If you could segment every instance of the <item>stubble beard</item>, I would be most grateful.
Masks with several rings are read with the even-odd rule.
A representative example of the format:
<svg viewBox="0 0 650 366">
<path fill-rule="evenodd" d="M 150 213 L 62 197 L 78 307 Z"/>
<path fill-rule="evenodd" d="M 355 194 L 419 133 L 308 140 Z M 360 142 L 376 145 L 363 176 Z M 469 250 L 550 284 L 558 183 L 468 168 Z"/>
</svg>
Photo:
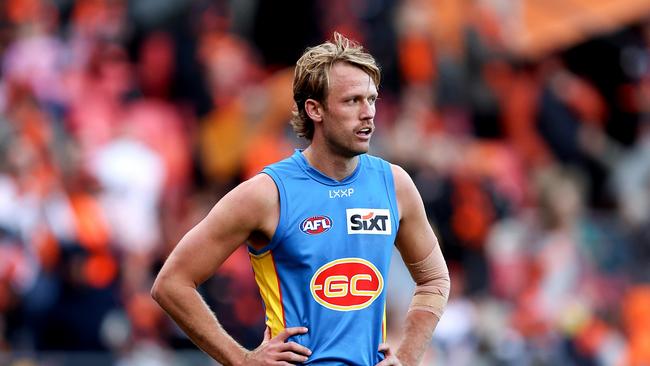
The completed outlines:
<svg viewBox="0 0 650 366">
<path fill-rule="evenodd" d="M 356 150 L 354 146 L 354 142 L 346 143 L 344 140 L 344 136 L 329 133 L 325 130 L 323 137 L 324 137 L 325 143 L 330 151 L 335 154 L 342 157 L 350 159 L 360 155 L 368 152 L 368 148 L 356 148 Z"/>
</svg>

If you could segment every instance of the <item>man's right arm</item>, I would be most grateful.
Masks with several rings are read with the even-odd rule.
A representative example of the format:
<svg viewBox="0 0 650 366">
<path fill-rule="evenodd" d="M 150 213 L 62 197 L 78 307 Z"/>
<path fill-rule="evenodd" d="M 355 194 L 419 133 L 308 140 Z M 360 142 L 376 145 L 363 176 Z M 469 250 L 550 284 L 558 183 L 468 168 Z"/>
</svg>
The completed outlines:
<svg viewBox="0 0 650 366">
<path fill-rule="evenodd" d="M 306 332 L 301 328 L 290 328 L 272 340 L 266 339 L 256 351 L 248 352 L 227 334 L 198 292 L 197 287 L 213 274 L 238 246 L 247 240 L 251 233 L 258 231 L 271 237 L 279 218 L 279 203 L 277 190 L 271 178 L 263 173 L 238 186 L 220 200 L 206 217 L 186 234 L 174 249 L 158 274 L 152 289 L 152 296 L 199 348 L 224 365 L 256 365 L 251 358 L 265 358 L 269 361 L 305 361 L 309 350 L 292 342 L 285 343 L 286 338 L 291 335 Z"/>
</svg>

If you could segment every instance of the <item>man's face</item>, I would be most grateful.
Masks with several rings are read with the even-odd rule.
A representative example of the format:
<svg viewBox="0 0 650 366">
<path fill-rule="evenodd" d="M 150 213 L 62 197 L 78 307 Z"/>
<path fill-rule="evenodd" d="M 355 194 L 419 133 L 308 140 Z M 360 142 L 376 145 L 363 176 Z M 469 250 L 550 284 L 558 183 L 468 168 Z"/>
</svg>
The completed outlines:
<svg viewBox="0 0 650 366">
<path fill-rule="evenodd" d="M 322 138 L 331 151 L 342 156 L 351 157 L 368 152 L 370 138 L 374 129 L 375 103 L 378 95 L 376 86 L 370 76 L 360 69 L 347 63 L 337 63 L 331 69 L 329 75 L 329 90 L 322 116 Z"/>
</svg>

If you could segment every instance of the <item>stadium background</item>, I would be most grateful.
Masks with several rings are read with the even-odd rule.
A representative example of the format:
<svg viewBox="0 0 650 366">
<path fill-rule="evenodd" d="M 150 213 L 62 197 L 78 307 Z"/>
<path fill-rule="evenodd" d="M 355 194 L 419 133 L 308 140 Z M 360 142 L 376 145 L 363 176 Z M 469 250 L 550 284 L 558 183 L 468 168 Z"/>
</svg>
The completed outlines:
<svg viewBox="0 0 650 366">
<path fill-rule="evenodd" d="M 175 243 L 229 188 L 301 145 L 287 125 L 291 103 L 291 66 L 304 48 L 321 42 L 337 30 L 363 43 L 382 65 L 383 79 L 372 152 L 403 165 L 416 181 L 452 272 L 452 295 L 426 356 L 425 365 L 650 365 L 650 2 L 643 0 L 362 0 L 269 1 L 147 0 L 3 0 L 0 11 L 0 365 L 105 365 L 140 366 L 213 364 L 193 346 L 150 299 L 149 290 L 156 272 Z M 200 290 L 233 336 L 250 349 L 259 343 L 263 329 L 262 307 L 245 250 L 238 251 Z M 388 288 L 389 340 L 395 342 L 413 288 L 407 273 L 396 257 Z"/>
</svg>

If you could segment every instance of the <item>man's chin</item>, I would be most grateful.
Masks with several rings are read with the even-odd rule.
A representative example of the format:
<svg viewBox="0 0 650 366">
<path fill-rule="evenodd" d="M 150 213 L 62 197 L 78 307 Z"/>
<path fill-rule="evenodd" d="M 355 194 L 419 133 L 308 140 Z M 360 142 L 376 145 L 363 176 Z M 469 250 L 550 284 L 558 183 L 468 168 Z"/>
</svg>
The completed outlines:
<svg viewBox="0 0 650 366">
<path fill-rule="evenodd" d="M 337 153 L 337 155 L 343 156 L 348 158 L 352 158 L 369 152 L 369 142 L 364 143 L 357 143 L 350 145 L 344 146 L 346 145 L 340 145 L 332 150 Z"/>
<path fill-rule="evenodd" d="M 366 146 L 358 146 L 353 149 L 351 149 L 351 157 L 353 157 L 367 153 L 368 153 L 369 149 L 369 145 L 364 145 Z"/>
</svg>

